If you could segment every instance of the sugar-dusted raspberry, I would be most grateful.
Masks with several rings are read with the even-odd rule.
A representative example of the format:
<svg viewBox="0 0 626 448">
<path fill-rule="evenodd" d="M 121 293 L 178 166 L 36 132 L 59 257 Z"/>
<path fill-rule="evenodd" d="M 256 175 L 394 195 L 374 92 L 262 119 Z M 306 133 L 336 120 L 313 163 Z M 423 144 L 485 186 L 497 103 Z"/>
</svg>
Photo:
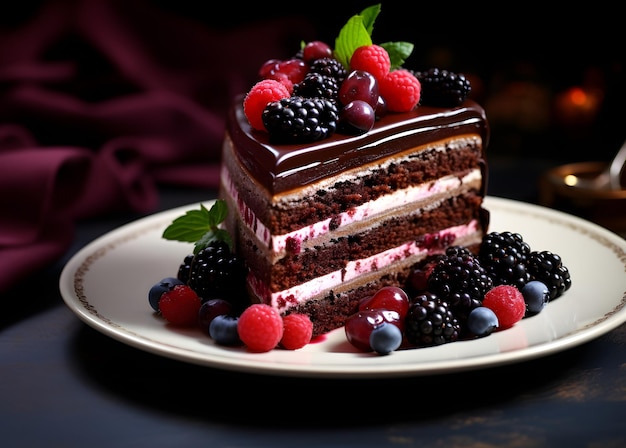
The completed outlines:
<svg viewBox="0 0 626 448">
<path fill-rule="evenodd" d="M 276 348 L 283 336 L 283 320 L 277 309 L 265 304 L 253 304 L 242 312 L 238 322 L 238 330 L 240 338 L 247 347 L 249 351 L 256 352 L 266 352 Z"/>
<path fill-rule="evenodd" d="M 377 80 L 380 83 L 383 78 L 389 73 L 391 65 L 389 54 L 384 48 L 375 44 L 358 47 L 355 51 L 350 60 L 350 66 L 351 70 L 362 70 L 371 73 Z"/>
<path fill-rule="evenodd" d="M 379 93 L 384 98 L 387 103 L 387 107 L 390 112 L 407 112 L 416 107 L 420 99 L 421 89 L 421 85 L 418 79 L 411 73 L 407 70 L 403 69 L 399 69 L 390 72 L 379 82 Z"/>
<path fill-rule="evenodd" d="M 295 350 L 303 347 L 311 341 L 313 325 L 308 315 L 294 313 L 288 315 L 283 318 L 283 336 L 279 345 L 288 350 Z"/>
<path fill-rule="evenodd" d="M 175 286 L 171 289 L 163 293 L 159 301 L 159 310 L 161 314 L 166 320 L 172 324 L 180 326 L 193 326 L 197 325 L 198 317 L 201 304 L 201 299 L 193 289 L 187 285 L 181 284 Z"/>
<path fill-rule="evenodd" d="M 510 328 L 524 317 L 526 309 L 526 305 L 523 295 L 519 289 L 511 285 L 498 285 L 489 290 L 485 295 L 481 306 L 489 308 L 496 314 L 499 324 L 499 329 L 503 329 Z"/>
<path fill-rule="evenodd" d="M 244 112 L 251 126 L 255 129 L 265 131 L 266 129 L 262 120 L 262 113 L 268 103 L 289 97 L 290 93 L 287 87 L 279 81 L 274 79 L 265 79 L 256 83 L 248 92 L 244 99 L 243 104 Z"/>
</svg>

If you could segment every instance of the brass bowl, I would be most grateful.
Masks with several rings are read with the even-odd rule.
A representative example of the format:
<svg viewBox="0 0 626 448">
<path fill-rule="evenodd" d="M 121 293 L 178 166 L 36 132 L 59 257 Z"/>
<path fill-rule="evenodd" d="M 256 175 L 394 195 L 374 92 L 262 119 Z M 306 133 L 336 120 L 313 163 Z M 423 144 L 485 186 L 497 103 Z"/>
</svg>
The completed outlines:
<svg viewBox="0 0 626 448">
<path fill-rule="evenodd" d="M 626 189 L 590 188 L 583 182 L 576 183 L 576 179 L 590 180 L 601 173 L 608 165 L 603 162 L 582 162 L 558 166 L 545 172 L 539 180 L 539 204 L 563 211 L 583 218 L 596 223 L 623 236 L 626 235 Z"/>
</svg>

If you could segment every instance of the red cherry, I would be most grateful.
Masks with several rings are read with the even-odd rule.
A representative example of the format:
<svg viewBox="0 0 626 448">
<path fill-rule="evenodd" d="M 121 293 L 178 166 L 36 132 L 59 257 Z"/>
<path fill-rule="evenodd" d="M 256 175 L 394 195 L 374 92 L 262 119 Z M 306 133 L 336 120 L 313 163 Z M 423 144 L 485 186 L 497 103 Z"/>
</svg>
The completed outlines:
<svg viewBox="0 0 626 448">
<path fill-rule="evenodd" d="M 303 49 L 303 60 L 308 63 L 310 63 L 318 59 L 332 57 L 333 52 L 329 45 L 324 42 L 320 41 L 312 41 L 307 43 Z"/>
<path fill-rule="evenodd" d="M 378 82 L 375 77 L 368 72 L 360 70 L 355 70 L 350 72 L 340 86 L 338 94 L 339 100 L 342 105 L 346 105 L 355 100 L 362 100 L 369 104 L 375 109 L 378 105 L 379 89 Z"/>
<path fill-rule="evenodd" d="M 271 75 L 277 70 L 278 70 L 279 64 L 282 61 L 278 59 L 269 59 L 260 66 L 259 73 L 259 77 L 263 79 L 267 78 Z"/>
<path fill-rule="evenodd" d="M 377 309 L 375 310 L 367 310 L 359 311 L 348 318 L 345 325 L 345 331 L 348 341 L 355 347 L 361 351 L 366 352 L 372 351 L 370 344 L 370 336 L 374 328 L 375 328 L 385 321 L 395 325 L 404 333 L 404 321 L 400 316 L 398 312 L 391 310 Z"/>
<path fill-rule="evenodd" d="M 377 291 L 374 295 L 362 300 L 359 305 L 359 311 L 368 310 L 383 309 L 396 311 L 402 319 L 405 317 L 408 311 L 410 302 L 407 293 L 402 288 L 394 286 L 386 286 Z"/>
<path fill-rule="evenodd" d="M 219 315 L 231 315 L 233 311 L 233 308 L 231 303 L 223 299 L 218 298 L 214 298 L 208 300 L 201 305 L 198 314 L 198 321 L 200 328 L 208 332 L 209 326 L 213 319 Z"/>
</svg>

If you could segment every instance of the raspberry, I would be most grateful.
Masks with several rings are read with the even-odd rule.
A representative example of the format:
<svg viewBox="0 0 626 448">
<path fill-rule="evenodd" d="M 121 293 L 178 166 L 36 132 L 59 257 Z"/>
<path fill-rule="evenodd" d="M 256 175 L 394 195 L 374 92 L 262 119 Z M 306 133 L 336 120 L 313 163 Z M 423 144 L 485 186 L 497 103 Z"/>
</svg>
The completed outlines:
<svg viewBox="0 0 626 448">
<path fill-rule="evenodd" d="M 379 89 L 380 95 L 386 100 L 388 112 L 407 112 L 416 107 L 420 99 L 421 85 L 418 79 L 406 69 L 400 69 L 389 72 L 379 83 Z"/>
<path fill-rule="evenodd" d="M 283 335 L 280 344 L 284 349 L 291 350 L 295 350 L 303 347 L 311 341 L 313 325 L 308 315 L 300 314 L 289 314 L 283 318 Z"/>
<path fill-rule="evenodd" d="M 250 351 L 255 352 L 266 352 L 275 348 L 279 343 L 283 336 L 284 331 L 283 326 L 283 319 L 277 310 L 269 305 L 263 304 L 254 304 L 244 310 L 239 318 L 238 325 L 238 330 L 240 338 Z"/>
<path fill-rule="evenodd" d="M 520 290 L 511 285 L 499 285 L 494 287 L 486 293 L 482 303 L 483 306 L 491 309 L 497 316 L 499 324 L 499 329 L 503 329 L 510 328 L 524 317 L 526 309 L 525 300 Z"/>
<path fill-rule="evenodd" d="M 391 65 L 389 54 L 383 47 L 373 44 L 359 47 L 355 50 L 350 60 L 350 66 L 351 70 L 362 70 L 371 73 L 377 80 L 380 83 L 385 76 L 389 73 Z"/>
<path fill-rule="evenodd" d="M 182 326 L 189 326 L 196 325 L 201 304 L 200 298 L 192 288 L 186 285 L 181 284 L 175 286 L 170 290 L 163 293 L 159 301 L 159 310 L 164 318 L 172 324 Z"/>
<path fill-rule="evenodd" d="M 279 81 L 272 79 L 265 79 L 256 83 L 247 94 L 243 102 L 244 112 L 251 126 L 255 129 L 265 131 L 266 129 L 262 120 L 262 113 L 268 103 L 289 97 L 290 93 L 286 86 Z"/>
</svg>

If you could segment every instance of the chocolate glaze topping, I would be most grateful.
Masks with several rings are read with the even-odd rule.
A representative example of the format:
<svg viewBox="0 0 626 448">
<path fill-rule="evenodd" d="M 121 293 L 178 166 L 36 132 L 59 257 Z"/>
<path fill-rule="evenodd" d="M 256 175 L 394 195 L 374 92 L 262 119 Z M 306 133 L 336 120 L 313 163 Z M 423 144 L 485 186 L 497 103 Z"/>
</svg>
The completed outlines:
<svg viewBox="0 0 626 448">
<path fill-rule="evenodd" d="M 484 109 L 475 102 L 467 100 L 457 108 L 437 108 L 420 106 L 410 113 L 390 113 L 377 122 L 374 128 L 367 133 L 359 136 L 349 136 L 337 133 L 326 139 L 306 144 L 272 144 L 268 134 L 251 128 L 243 112 L 242 97 L 236 100 L 230 111 L 227 130 L 232 140 L 239 160 L 261 185 L 265 186 L 270 194 L 278 194 L 318 180 L 410 148 L 428 144 L 433 141 L 465 134 L 479 134 L 483 142 L 483 153 L 488 141 L 489 131 Z"/>
</svg>

